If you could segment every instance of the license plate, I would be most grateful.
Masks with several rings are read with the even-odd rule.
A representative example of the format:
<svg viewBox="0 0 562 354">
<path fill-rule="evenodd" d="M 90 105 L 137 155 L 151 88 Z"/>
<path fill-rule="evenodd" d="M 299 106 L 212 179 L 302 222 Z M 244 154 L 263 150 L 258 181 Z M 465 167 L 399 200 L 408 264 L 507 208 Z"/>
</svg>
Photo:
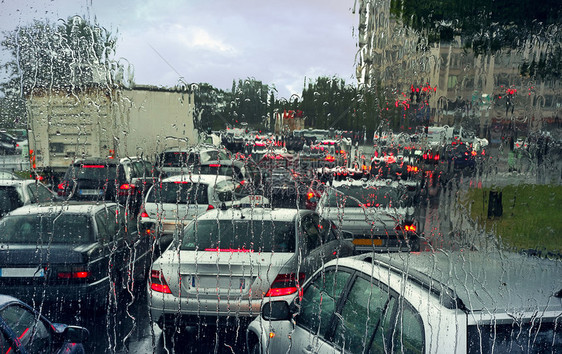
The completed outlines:
<svg viewBox="0 0 562 354">
<path fill-rule="evenodd" d="M 198 289 L 202 291 L 207 292 L 211 291 L 214 292 L 218 291 L 221 292 L 225 291 L 229 292 L 233 292 L 246 290 L 248 284 L 246 278 L 237 278 L 235 277 L 231 278 L 227 277 L 207 276 L 191 276 L 189 284 L 192 289 Z"/>
<path fill-rule="evenodd" d="M 101 190 L 83 189 L 78 192 L 82 195 L 100 195 L 104 192 Z"/>
<path fill-rule="evenodd" d="M 45 276 L 43 268 L 0 268 L 0 277 L 9 278 L 35 277 L 43 277 Z"/>
<path fill-rule="evenodd" d="M 367 245 L 372 246 L 370 245 L 378 246 L 382 246 L 383 242 L 383 240 L 381 239 L 355 239 L 352 241 L 354 245 L 366 246 Z"/>
<path fill-rule="evenodd" d="M 250 195 L 249 198 L 252 203 L 254 203 L 258 204 L 262 202 L 263 201 L 263 197 L 258 195 Z"/>
</svg>

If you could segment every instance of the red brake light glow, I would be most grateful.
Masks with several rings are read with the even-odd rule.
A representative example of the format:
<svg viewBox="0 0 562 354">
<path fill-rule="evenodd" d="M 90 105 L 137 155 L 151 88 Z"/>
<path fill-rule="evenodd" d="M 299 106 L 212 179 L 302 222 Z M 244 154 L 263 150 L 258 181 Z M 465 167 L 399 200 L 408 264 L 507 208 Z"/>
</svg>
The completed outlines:
<svg viewBox="0 0 562 354">
<path fill-rule="evenodd" d="M 171 291 L 163 275 L 160 271 L 156 270 L 152 270 L 151 273 L 151 277 L 150 281 L 151 287 L 152 290 L 158 292 L 171 294 Z"/>
<path fill-rule="evenodd" d="M 405 225 L 404 229 L 407 231 L 414 232 L 416 231 L 416 226 L 412 224 L 413 225 Z"/>
<path fill-rule="evenodd" d="M 305 273 L 299 273 L 297 278 L 295 272 L 290 274 L 279 274 L 274 281 L 268 291 L 265 295 L 265 297 L 270 297 L 290 295 L 296 293 L 300 288 L 305 279 Z"/>
<path fill-rule="evenodd" d="M 207 208 L 207 211 L 215 209 L 215 207 L 213 205 L 209 204 Z"/>
<path fill-rule="evenodd" d="M 107 166 L 103 165 L 82 165 L 83 168 L 104 168 Z"/>
</svg>

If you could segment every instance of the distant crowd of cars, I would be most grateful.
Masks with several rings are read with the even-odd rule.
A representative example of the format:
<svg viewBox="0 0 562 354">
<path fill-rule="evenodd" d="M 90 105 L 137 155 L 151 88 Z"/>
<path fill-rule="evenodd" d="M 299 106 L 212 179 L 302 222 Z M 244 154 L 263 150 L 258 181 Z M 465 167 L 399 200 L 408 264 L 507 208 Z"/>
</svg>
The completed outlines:
<svg viewBox="0 0 562 354">
<path fill-rule="evenodd" d="M 531 306 L 525 298 L 493 304 L 497 300 L 525 295 L 525 287 L 502 272 L 517 271 L 520 258 L 511 262 L 487 260 L 487 253 L 445 253 L 425 252 L 424 234 L 419 231 L 419 208 L 428 187 L 420 157 L 393 146 L 376 147 L 376 156 L 354 158 L 354 164 L 339 165 L 352 155 L 335 142 L 319 157 L 322 165 L 310 165 L 310 151 L 300 155 L 271 142 L 265 150 L 259 145 L 262 155 L 258 162 L 249 154 L 234 154 L 223 148 L 209 145 L 165 150 L 153 161 L 135 157 L 119 159 L 89 158 L 74 161 L 52 191 L 37 180 L 1 179 L 0 260 L 0 292 L 16 297 L 35 307 L 61 302 L 71 307 L 108 311 L 139 289 L 147 289 L 150 318 L 173 340 L 188 326 L 237 326 L 242 323 L 247 327 L 247 348 L 253 353 L 305 351 L 312 352 L 489 352 L 488 348 L 561 349 L 562 284 L 559 277 L 539 288 Z M 87 337 L 87 329 L 66 329 L 53 325 L 49 330 L 53 348 L 63 342 L 79 342 Z M 0 330 L 4 335 L 3 348 L 16 348 L 25 336 L 4 329 L 2 303 L 17 300 L 0 296 Z M 535 261 L 550 270 L 545 279 L 562 270 L 560 262 Z M 337 160 L 324 159 L 338 153 Z M 488 284 L 497 275 L 499 283 Z"/>
</svg>

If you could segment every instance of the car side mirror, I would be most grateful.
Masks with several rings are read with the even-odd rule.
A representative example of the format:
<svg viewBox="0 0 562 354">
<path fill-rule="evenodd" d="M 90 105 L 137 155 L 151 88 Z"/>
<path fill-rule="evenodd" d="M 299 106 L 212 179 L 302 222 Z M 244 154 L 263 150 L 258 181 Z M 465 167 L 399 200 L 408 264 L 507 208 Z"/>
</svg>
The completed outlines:
<svg viewBox="0 0 562 354">
<path fill-rule="evenodd" d="M 290 308 L 289 304 L 285 301 L 271 301 L 267 302 L 262 306 L 261 313 L 263 319 L 269 321 L 278 321 L 287 320 L 291 319 L 292 314 Z"/>
<path fill-rule="evenodd" d="M 76 343 L 83 343 L 87 341 L 89 337 L 89 333 L 88 329 L 85 328 L 80 326 L 68 326 L 64 329 L 63 333 L 63 337 L 65 341 L 65 342 Z"/>
</svg>

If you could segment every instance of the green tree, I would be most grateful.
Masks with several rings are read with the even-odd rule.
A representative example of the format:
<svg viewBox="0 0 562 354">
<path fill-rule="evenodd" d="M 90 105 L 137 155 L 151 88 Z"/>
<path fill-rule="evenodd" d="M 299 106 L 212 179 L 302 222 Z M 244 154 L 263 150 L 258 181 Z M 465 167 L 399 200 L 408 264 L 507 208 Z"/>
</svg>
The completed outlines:
<svg viewBox="0 0 562 354">
<path fill-rule="evenodd" d="M 503 48 L 519 48 L 523 42 L 531 40 L 540 40 L 547 43 L 553 31 L 557 31 L 562 17 L 562 2 L 555 0 L 545 0 L 538 3 L 532 0 L 453 0 L 449 1 L 435 0 L 418 1 L 414 0 L 391 0 L 391 13 L 402 21 L 403 25 L 414 29 L 426 37 L 430 43 L 441 41 L 449 41 L 456 35 L 461 36 L 467 47 L 471 47 L 475 53 L 492 53 Z"/>
<path fill-rule="evenodd" d="M 111 58 L 115 54 L 116 38 L 107 30 L 96 23 L 90 22 L 78 16 L 74 16 L 65 21 L 61 20 L 57 23 L 36 20 L 30 25 L 19 27 L 13 31 L 4 33 L 5 38 L 0 44 L 3 48 L 11 53 L 12 59 L 3 65 L 9 76 L 9 81 L 2 85 L 8 96 L 10 91 L 22 94 L 26 90 L 38 87 L 81 87 L 85 85 L 114 85 L 116 80 L 120 80 L 124 72 L 123 66 Z"/>
</svg>

